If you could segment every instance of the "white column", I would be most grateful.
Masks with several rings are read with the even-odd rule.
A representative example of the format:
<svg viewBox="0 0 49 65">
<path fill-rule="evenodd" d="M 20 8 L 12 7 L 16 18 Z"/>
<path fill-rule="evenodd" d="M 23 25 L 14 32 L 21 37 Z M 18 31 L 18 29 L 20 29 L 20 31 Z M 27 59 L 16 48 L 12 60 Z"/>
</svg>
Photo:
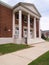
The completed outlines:
<svg viewBox="0 0 49 65">
<path fill-rule="evenodd" d="M 30 39 L 30 14 L 28 14 L 28 39 Z"/>
<path fill-rule="evenodd" d="M 40 25 L 40 19 L 39 21 L 39 38 L 41 38 L 41 34 Z"/>
<path fill-rule="evenodd" d="M 19 10 L 19 37 L 20 41 L 22 37 L 22 12 L 23 11 Z"/>
<path fill-rule="evenodd" d="M 36 38 L 36 18 L 34 18 L 34 38 Z"/>
<path fill-rule="evenodd" d="M 13 28 L 13 39 L 15 35 L 15 13 L 13 13 L 13 26 L 12 24 Z"/>
</svg>

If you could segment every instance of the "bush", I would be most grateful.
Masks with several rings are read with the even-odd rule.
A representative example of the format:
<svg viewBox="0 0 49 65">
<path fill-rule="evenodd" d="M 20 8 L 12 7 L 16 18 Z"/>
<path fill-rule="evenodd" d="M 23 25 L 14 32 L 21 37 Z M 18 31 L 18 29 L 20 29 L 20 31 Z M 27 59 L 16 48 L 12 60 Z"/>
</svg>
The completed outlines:
<svg viewBox="0 0 49 65">
<path fill-rule="evenodd" d="M 44 34 L 42 34 L 41 38 L 45 40 L 46 40 L 46 36 L 45 38 Z"/>
</svg>

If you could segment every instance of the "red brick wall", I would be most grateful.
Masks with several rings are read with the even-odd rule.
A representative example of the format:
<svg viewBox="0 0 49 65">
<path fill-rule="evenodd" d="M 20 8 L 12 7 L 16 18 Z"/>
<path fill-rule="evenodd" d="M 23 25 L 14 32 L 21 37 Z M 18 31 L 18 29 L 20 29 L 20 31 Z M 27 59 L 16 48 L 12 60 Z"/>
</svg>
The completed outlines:
<svg viewBox="0 0 49 65">
<path fill-rule="evenodd" d="M 0 5 L 0 37 L 12 37 L 12 14 L 12 10 L 2 5 Z M 10 29 L 11 31 L 7 31 Z"/>
</svg>

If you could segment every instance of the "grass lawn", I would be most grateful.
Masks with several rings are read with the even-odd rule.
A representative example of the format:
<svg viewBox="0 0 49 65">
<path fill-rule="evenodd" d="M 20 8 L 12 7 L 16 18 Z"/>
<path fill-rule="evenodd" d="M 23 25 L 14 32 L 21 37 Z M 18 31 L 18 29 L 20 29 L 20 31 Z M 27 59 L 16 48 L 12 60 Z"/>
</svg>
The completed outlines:
<svg viewBox="0 0 49 65">
<path fill-rule="evenodd" d="M 22 44 L 16 44 L 10 43 L 8 44 L 1 44 L 0 47 L 0 55 L 12 52 L 17 51 L 23 49 L 31 47 L 30 46 Z"/>
<path fill-rule="evenodd" d="M 49 51 L 47 52 L 35 60 L 33 61 L 29 64 L 27 65 L 49 65 Z"/>
<path fill-rule="evenodd" d="M 49 38 L 47 38 L 46 41 L 49 41 Z"/>
</svg>

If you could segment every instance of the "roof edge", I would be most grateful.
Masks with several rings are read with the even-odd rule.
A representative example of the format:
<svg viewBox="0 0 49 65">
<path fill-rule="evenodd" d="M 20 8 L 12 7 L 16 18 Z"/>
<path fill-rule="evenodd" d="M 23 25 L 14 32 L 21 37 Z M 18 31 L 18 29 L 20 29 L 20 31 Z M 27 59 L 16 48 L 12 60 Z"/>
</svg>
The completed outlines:
<svg viewBox="0 0 49 65">
<path fill-rule="evenodd" d="M 0 4 L 8 8 L 13 9 L 13 7 L 2 1 L 0 1 Z"/>
</svg>

